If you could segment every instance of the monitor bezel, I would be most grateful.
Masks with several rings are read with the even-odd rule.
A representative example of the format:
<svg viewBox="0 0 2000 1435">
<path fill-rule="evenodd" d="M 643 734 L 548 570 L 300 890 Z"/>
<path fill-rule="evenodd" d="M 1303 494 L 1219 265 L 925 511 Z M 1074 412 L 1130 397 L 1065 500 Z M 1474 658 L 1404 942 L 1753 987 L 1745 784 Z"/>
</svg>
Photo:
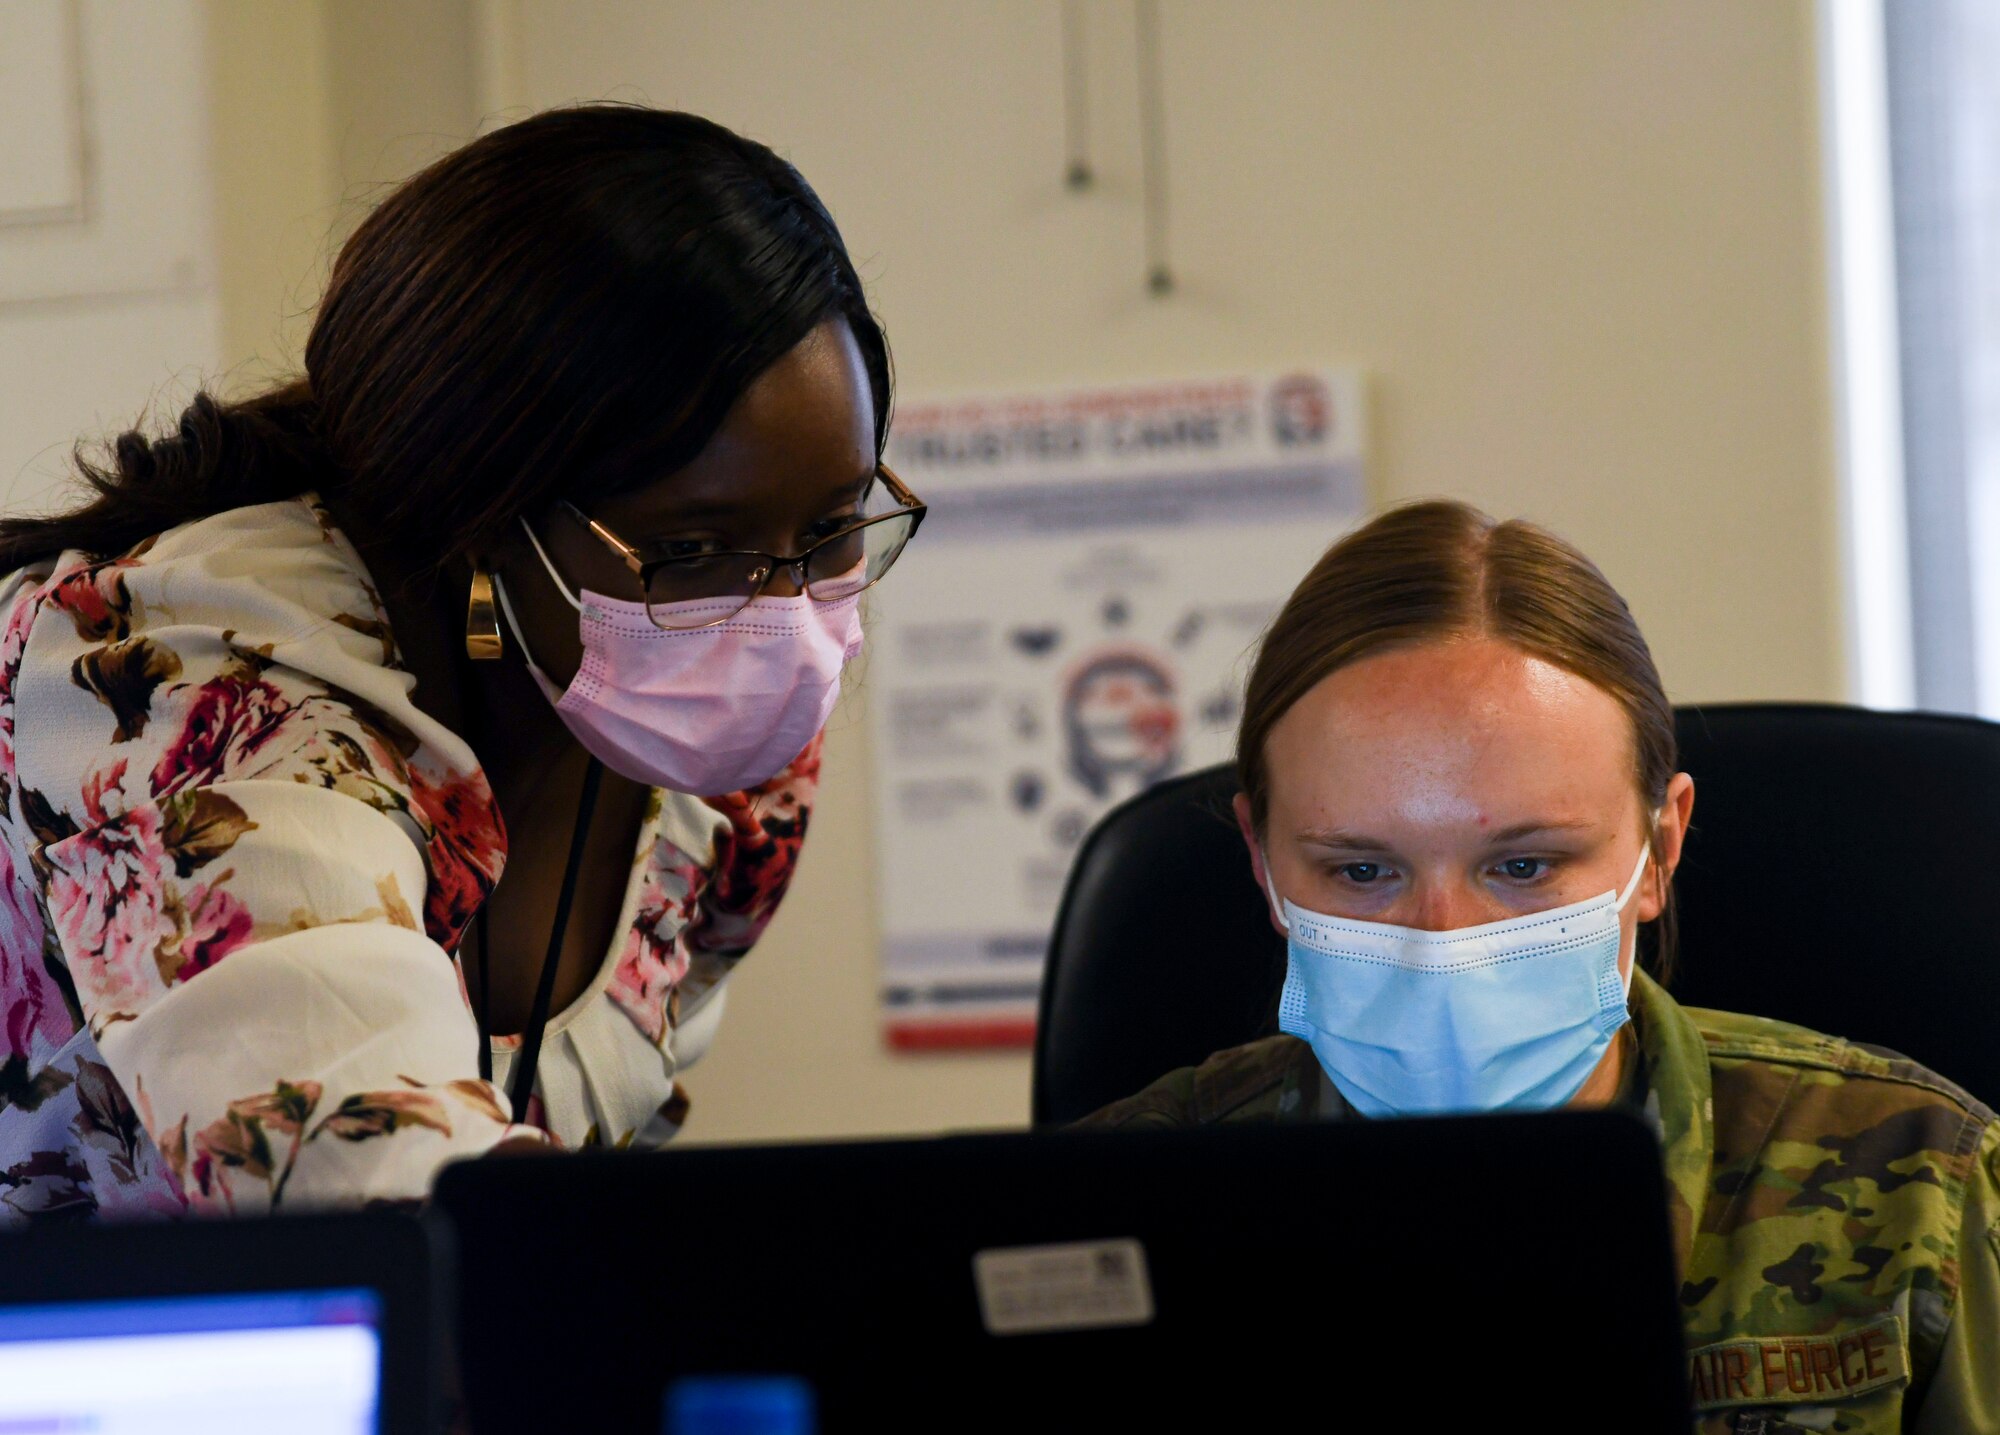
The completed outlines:
<svg viewBox="0 0 2000 1435">
<path fill-rule="evenodd" d="M 439 1374 L 445 1365 L 444 1269 L 450 1237 L 437 1224 L 401 1213 L 353 1213 L 251 1218 L 52 1225 L 44 1221 L 0 1233 L 0 1307 L 178 1299 L 263 1293 L 368 1290 L 379 1302 L 380 1387 L 378 1429 L 385 1435 L 417 1435 L 438 1429 L 442 1411 Z"/>
</svg>

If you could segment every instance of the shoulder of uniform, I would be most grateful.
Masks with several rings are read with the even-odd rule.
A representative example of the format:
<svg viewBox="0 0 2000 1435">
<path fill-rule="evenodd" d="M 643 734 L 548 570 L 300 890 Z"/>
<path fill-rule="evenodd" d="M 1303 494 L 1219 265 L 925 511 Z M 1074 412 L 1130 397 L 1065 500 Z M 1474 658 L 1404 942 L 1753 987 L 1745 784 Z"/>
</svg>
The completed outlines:
<svg viewBox="0 0 2000 1435">
<path fill-rule="evenodd" d="M 1704 1041 L 1711 1063 L 1755 1063 L 1776 1072 L 1801 1070 L 1822 1073 L 1827 1079 L 1876 1082 L 1925 1091 L 1962 1109 L 1972 1125 L 1981 1129 L 1997 1122 L 1994 1111 L 1957 1084 L 1904 1055 L 1884 1047 L 1842 1039 L 1790 1023 L 1736 1013 L 1685 1008 Z"/>
<path fill-rule="evenodd" d="M 1289 1036 L 1274 1036 L 1217 1053 L 1197 1066 L 1183 1067 L 1162 1077 L 1136 1095 L 1108 1106 L 1078 1124 L 1089 1126 L 1203 1125 L 1221 1122 L 1278 1119 L 1281 1094 L 1300 1066 L 1301 1054 L 1310 1058 L 1311 1047 Z"/>
<path fill-rule="evenodd" d="M 1194 1090 L 1197 1121 L 1206 1122 L 1251 1119 L 1274 1119 L 1279 1113 L 1279 1098 L 1288 1084 L 1297 1084 L 1302 1070 L 1313 1063 L 1310 1046 L 1294 1037 L 1280 1034 L 1219 1053 L 1195 1069 Z"/>
</svg>

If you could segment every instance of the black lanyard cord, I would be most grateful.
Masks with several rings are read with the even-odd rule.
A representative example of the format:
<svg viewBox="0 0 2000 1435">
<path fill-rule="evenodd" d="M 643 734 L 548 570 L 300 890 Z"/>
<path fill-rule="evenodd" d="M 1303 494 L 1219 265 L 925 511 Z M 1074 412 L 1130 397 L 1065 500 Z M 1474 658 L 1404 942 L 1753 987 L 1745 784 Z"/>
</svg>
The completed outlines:
<svg viewBox="0 0 2000 1435">
<path fill-rule="evenodd" d="M 477 960 L 480 991 L 476 1011 L 478 1034 L 478 1070 L 481 1080 L 491 1081 L 493 1073 L 491 1041 L 489 944 L 486 902 L 483 901 L 475 915 L 478 947 Z"/>
<path fill-rule="evenodd" d="M 561 951 L 603 770 L 601 763 L 593 756 L 586 768 L 568 856 L 549 941 L 531 1013 L 510 1082 L 511 1118 L 518 1123 L 525 1119 L 550 1010 Z M 482 932 L 482 962 L 486 950 Z"/>
</svg>

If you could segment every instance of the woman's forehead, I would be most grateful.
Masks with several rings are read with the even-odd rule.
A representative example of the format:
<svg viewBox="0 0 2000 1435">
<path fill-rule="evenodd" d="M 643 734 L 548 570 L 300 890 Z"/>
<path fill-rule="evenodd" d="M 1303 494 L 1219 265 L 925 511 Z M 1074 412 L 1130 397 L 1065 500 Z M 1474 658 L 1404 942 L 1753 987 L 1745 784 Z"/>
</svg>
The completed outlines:
<svg viewBox="0 0 2000 1435">
<path fill-rule="evenodd" d="M 1614 696 L 1587 680 L 1500 640 L 1478 637 L 1427 643 L 1372 655 L 1336 671 L 1309 691 L 1271 729 L 1265 755 L 1275 801 L 1289 793 L 1343 806 L 1388 800 L 1427 812 L 1519 816 L 1521 809 L 1556 806 L 1588 808 L 1620 800 L 1634 782 L 1632 724 Z"/>
<path fill-rule="evenodd" d="M 598 502 L 602 512 L 638 528 L 830 502 L 865 479 L 874 467 L 874 418 L 872 389 L 859 348 L 844 321 L 822 324 L 750 384 L 701 452 L 682 469 Z"/>
</svg>

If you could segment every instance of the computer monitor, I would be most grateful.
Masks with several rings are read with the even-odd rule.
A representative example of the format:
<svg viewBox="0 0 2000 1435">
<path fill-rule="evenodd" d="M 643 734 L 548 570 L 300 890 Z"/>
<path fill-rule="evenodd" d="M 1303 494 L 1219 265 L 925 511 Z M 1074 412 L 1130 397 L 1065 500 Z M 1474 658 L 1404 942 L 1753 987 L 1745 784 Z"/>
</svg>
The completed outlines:
<svg viewBox="0 0 2000 1435">
<path fill-rule="evenodd" d="M 1500 1428 L 1499 1417 L 1566 1407 L 1593 1428 L 1612 1418 L 1620 1432 L 1684 1435 L 1690 1423 L 1662 1167 L 1654 1132 L 1630 1115 L 1599 1112 L 1173 1131 L 1059 1132 L 461 1163 L 442 1174 L 435 1199 L 456 1230 L 466 1393 L 480 1435 L 573 1428 L 653 1430 L 681 1384 L 724 1376 L 789 1380 L 810 1391 L 821 1432 L 884 1429 L 1267 1429 L 1317 1412 L 1326 1428 Z"/>
<path fill-rule="evenodd" d="M 32 1230 L 0 1236 L 0 1432 L 89 1432 L 100 1435 L 397 1435 L 436 1428 L 433 1235 L 412 1219 L 360 1215 L 248 1221 L 152 1222 L 136 1225 Z"/>
</svg>

